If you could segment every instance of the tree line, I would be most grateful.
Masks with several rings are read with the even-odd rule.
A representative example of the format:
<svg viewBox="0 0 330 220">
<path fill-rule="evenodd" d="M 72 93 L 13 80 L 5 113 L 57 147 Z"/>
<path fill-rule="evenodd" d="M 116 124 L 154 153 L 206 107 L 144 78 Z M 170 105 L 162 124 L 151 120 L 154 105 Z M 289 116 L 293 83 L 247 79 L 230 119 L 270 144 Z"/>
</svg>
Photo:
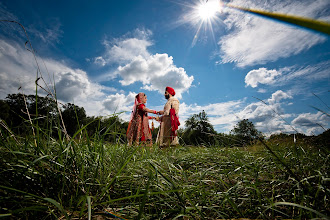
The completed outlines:
<svg viewBox="0 0 330 220">
<path fill-rule="evenodd" d="M 108 142 L 117 143 L 126 143 L 126 131 L 129 123 L 119 118 L 119 114 L 115 114 L 105 117 L 87 116 L 84 108 L 71 103 L 61 104 L 52 98 L 33 95 L 24 95 L 19 93 L 17 94 L 8 94 L 5 100 L 0 100 L 0 118 L 10 130 L 17 135 L 22 136 L 29 135 L 36 130 L 38 133 L 38 128 L 43 131 L 47 131 L 47 135 L 50 135 L 55 138 L 60 138 L 63 134 L 77 138 L 82 136 L 93 137 L 101 137 Z M 179 140 L 182 145 L 205 146 L 221 146 L 240 147 L 250 145 L 254 143 L 259 139 L 264 138 L 262 133 L 256 129 L 253 123 L 247 119 L 243 119 L 236 124 L 229 134 L 221 133 L 216 132 L 204 110 L 198 114 L 194 114 L 184 122 L 185 128 L 178 129 Z M 155 142 L 158 132 L 158 128 L 152 128 L 152 135 Z M 289 135 L 282 134 L 277 135 L 272 135 L 271 140 Z M 8 132 L 8 130 L 0 128 L 2 132 Z M 303 134 L 297 134 L 303 136 Z"/>
<path fill-rule="evenodd" d="M 251 123 L 248 119 L 244 119 L 238 122 L 229 134 L 221 133 L 216 132 L 213 126 L 209 121 L 209 119 L 205 111 L 203 111 L 197 114 L 194 114 L 185 121 L 185 129 L 180 129 L 179 132 L 181 138 L 184 143 L 190 145 L 217 146 L 221 146 L 240 147 L 250 145 L 254 143 L 259 139 L 263 139 L 262 133 L 257 130 L 252 122 Z"/>
<path fill-rule="evenodd" d="M 41 130 L 45 132 L 49 135 L 55 138 L 60 138 L 63 134 L 72 137 L 86 136 L 90 137 L 101 136 L 106 140 L 111 142 L 124 141 L 123 135 L 125 135 L 128 122 L 125 122 L 119 118 L 118 114 L 114 114 L 108 117 L 103 117 L 87 116 L 84 108 L 70 103 L 62 104 L 51 98 L 32 95 L 24 95 L 19 93 L 17 94 L 8 94 L 5 100 L 0 100 L 0 118 L 12 132 L 20 136 L 24 136 L 31 135 L 34 130 Z"/>
</svg>

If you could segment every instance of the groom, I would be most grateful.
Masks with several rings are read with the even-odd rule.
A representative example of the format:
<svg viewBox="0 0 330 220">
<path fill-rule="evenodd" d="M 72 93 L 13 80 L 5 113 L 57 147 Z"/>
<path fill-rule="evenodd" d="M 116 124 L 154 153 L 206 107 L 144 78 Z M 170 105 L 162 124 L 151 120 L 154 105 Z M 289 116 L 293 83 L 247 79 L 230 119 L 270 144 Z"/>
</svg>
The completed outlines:
<svg viewBox="0 0 330 220">
<path fill-rule="evenodd" d="M 178 145 L 179 143 L 177 135 L 177 130 L 180 123 L 178 119 L 179 107 L 180 102 L 179 101 L 175 96 L 175 91 L 174 89 L 170 87 L 166 87 L 164 96 L 167 100 L 167 102 L 164 107 L 164 110 L 160 111 L 159 110 L 159 114 L 164 115 L 160 117 L 160 126 L 156 141 L 157 145 L 158 143 L 160 147 L 163 147 L 171 145 Z"/>
</svg>

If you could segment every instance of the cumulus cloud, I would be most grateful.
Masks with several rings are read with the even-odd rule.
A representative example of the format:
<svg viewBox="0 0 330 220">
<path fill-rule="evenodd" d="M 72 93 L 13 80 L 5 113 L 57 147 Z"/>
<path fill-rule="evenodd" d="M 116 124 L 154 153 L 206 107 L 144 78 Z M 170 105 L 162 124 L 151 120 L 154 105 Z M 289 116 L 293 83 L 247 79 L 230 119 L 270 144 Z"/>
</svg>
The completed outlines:
<svg viewBox="0 0 330 220">
<path fill-rule="evenodd" d="M 105 39 L 103 43 L 105 45 L 106 51 L 104 55 L 96 58 L 103 58 L 106 64 L 117 63 L 122 64 L 126 64 L 134 59 L 139 56 L 146 58 L 150 56 L 150 54 L 147 50 L 149 46 L 153 45 L 153 42 L 149 39 L 153 33 L 149 30 L 141 29 L 137 29 L 132 33 L 128 33 L 120 38 L 114 39 L 110 41 Z"/>
<path fill-rule="evenodd" d="M 115 113 L 127 111 L 129 112 L 132 110 L 132 106 L 133 106 L 136 94 L 131 92 L 130 91 L 128 95 L 118 93 L 110 95 L 107 96 L 103 102 L 103 105 L 105 109 L 112 113 Z"/>
<path fill-rule="evenodd" d="M 220 39 L 218 43 L 220 47 L 220 55 L 223 63 L 236 63 L 237 66 L 244 67 L 258 64 L 262 64 L 291 56 L 303 52 L 316 45 L 325 41 L 326 37 L 294 26 L 271 20 L 247 13 L 243 13 L 235 10 L 230 10 L 227 17 L 224 22 L 231 31 L 231 32 Z M 251 8 L 264 9 L 268 11 L 273 11 L 290 14 L 309 17 L 326 20 L 330 20 L 324 8 L 329 8 L 329 1 L 325 0 L 314 1 L 310 0 L 286 2 L 272 1 L 267 1 L 267 4 L 262 1 L 252 1 L 234 0 L 230 4 Z"/>
<path fill-rule="evenodd" d="M 325 131 L 330 122 L 330 117 L 321 112 L 318 112 L 314 114 L 312 113 L 305 113 L 301 114 L 294 119 L 292 120 L 292 124 L 299 129 L 300 132 L 305 133 L 309 135 L 313 135 L 321 133 Z"/>
<path fill-rule="evenodd" d="M 188 105 L 185 103 L 180 103 L 180 108 L 179 115 L 181 123 L 181 127 L 184 127 L 184 121 L 186 120 L 194 114 L 197 114 L 203 111 L 205 111 L 209 118 L 210 123 L 216 128 L 220 128 L 218 130 L 222 132 L 228 132 L 234 125 L 237 120 L 235 114 L 240 108 L 241 110 L 243 103 L 244 105 L 244 100 L 234 100 L 236 101 L 231 101 L 220 103 L 211 103 L 207 105 L 202 105 L 192 104 Z"/>
<path fill-rule="evenodd" d="M 74 69 L 62 62 L 47 58 L 43 58 L 43 59 L 45 65 L 40 65 L 42 74 L 44 81 L 41 79 L 38 80 L 38 84 L 51 91 L 54 84 L 53 79 L 55 80 L 56 95 L 59 100 L 65 102 L 70 102 L 85 108 L 86 112 L 91 115 L 99 115 L 105 93 L 102 91 L 106 91 L 116 92 L 116 89 L 109 87 L 105 87 L 90 80 L 85 71 L 78 69 Z M 16 43 L 16 42 L 0 39 L 0 99 L 4 99 L 9 94 L 23 92 L 26 94 L 35 94 L 35 81 L 37 77 L 37 67 L 32 53 L 26 50 L 23 46 Z M 46 93 L 41 89 L 39 89 L 39 95 L 46 95 Z M 42 58 L 36 57 L 38 61 Z M 42 67 L 46 66 L 47 70 Z M 52 73 L 51 77 L 48 73 Z M 41 76 L 39 72 L 39 77 Z"/>
<path fill-rule="evenodd" d="M 166 86 L 172 86 L 176 91 L 178 99 L 182 97 L 182 93 L 186 91 L 191 87 L 194 77 L 187 74 L 184 68 L 176 66 L 173 61 L 173 57 L 165 53 L 161 54 L 150 54 L 147 48 L 154 43 L 149 39 L 152 34 L 150 30 L 141 30 L 137 29 L 132 36 L 130 35 L 126 35 L 119 39 L 115 39 L 111 42 L 106 41 L 106 52 L 104 56 L 95 57 L 94 61 L 102 65 L 113 64 L 115 63 L 119 65 L 114 75 L 121 77 L 120 83 L 124 86 L 130 85 L 134 83 L 139 82 L 143 84 L 143 89 L 151 91 L 158 91 L 159 93 L 163 93 Z"/>
<path fill-rule="evenodd" d="M 280 90 L 276 91 L 276 92 L 272 94 L 271 98 L 268 99 L 268 102 L 271 104 L 279 103 L 281 100 L 286 99 L 292 99 L 293 97 L 287 93 L 286 93 L 281 90 Z"/>
<path fill-rule="evenodd" d="M 247 99 L 218 103 L 214 103 L 202 106 L 196 104 L 190 105 L 183 103 L 180 106 L 180 120 L 184 121 L 191 116 L 204 110 L 208 116 L 211 124 L 220 132 L 228 133 L 234 126 L 239 121 L 243 119 L 248 119 L 253 122 L 257 129 L 262 132 L 267 136 L 276 133 L 290 133 L 301 132 L 309 135 L 322 133 L 324 129 L 328 127 L 330 122 L 330 118 L 324 114 L 320 112 L 314 114 L 308 113 L 293 114 L 286 112 L 284 106 L 292 104 L 283 101 L 293 99 L 293 96 L 286 92 L 279 90 L 271 95 L 265 102 L 258 102 L 246 103 Z"/>
<path fill-rule="evenodd" d="M 237 100 L 220 103 L 212 103 L 204 106 L 195 104 L 189 105 L 182 103 L 180 106 L 180 120 L 184 121 L 193 115 L 203 111 L 204 110 L 208 116 L 210 122 L 218 132 L 229 133 L 232 128 L 241 120 L 248 119 L 253 122 L 257 129 L 262 132 L 266 136 L 276 133 L 294 133 L 298 132 L 310 135 L 318 135 L 330 126 L 330 118 L 322 112 L 318 112 L 314 114 L 310 113 L 294 113 L 286 112 L 285 106 L 293 104 L 286 101 L 294 99 L 290 92 L 286 92 L 279 90 L 272 94 L 269 98 L 262 102 L 261 101 L 249 103 L 247 103 L 247 99 Z"/>
<path fill-rule="evenodd" d="M 329 76 L 330 61 L 326 61 L 316 64 L 304 66 L 290 66 L 278 69 L 269 70 L 265 68 L 256 69 L 249 71 L 245 78 L 245 85 L 255 88 L 262 84 L 265 85 L 269 85 L 275 87 L 290 85 L 291 86 L 292 94 L 302 94 L 307 92 L 305 91 L 310 91 L 311 86 L 312 86 L 317 82 L 321 82 L 325 80 L 328 80 Z M 318 88 L 321 90 L 327 90 L 327 85 Z M 257 92 L 263 93 L 267 90 L 260 88 Z"/>
<path fill-rule="evenodd" d="M 197 114 L 204 110 L 208 116 L 210 122 L 218 132 L 229 133 L 238 122 L 243 119 L 248 119 L 253 122 L 257 129 L 265 134 L 269 136 L 273 133 L 284 132 L 292 132 L 293 128 L 284 120 L 292 116 L 288 114 L 282 114 L 280 118 L 275 112 L 282 110 L 280 102 L 274 105 L 270 105 L 258 102 L 247 104 L 245 100 L 237 100 L 221 103 L 214 103 L 203 106 L 196 105 L 187 105 L 184 103 L 180 105 L 180 120 L 185 120 L 193 114 Z"/>
<path fill-rule="evenodd" d="M 246 86 L 250 86 L 249 85 L 254 88 L 257 87 L 258 83 L 263 84 L 270 84 L 274 83 L 274 81 L 275 77 L 281 75 L 281 73 L 275 70 L 268 70 L 265 68 L 258 68 L 260 69 L 249 71 L 245 78 L 245 80 Z"/>
<path fill-rule="evenodd" d="M 184 103 L 180 105 L 180 115 L 187 117 L 191 116 L 193 114 L 198 114 L 198 113 L 203 111 L 203 110 L 208 113 L 207 114 L 215 116 L 224 116 L 232 112 L 236 112 L 235 108 L 236 109 L 242 108 L 243 100 L 237 100 L 235 101 L 231 101 L 220 103 L 211 103 L 207 105 L 203 106 L 202 106 L 195 104 L 188 105 Z"/>
<path fill-rule="evenodd" d="M 101 57 L 98 57 L 94 58 L 94 63 L 97 64 L 101 66 L 105 66 L 106 64 L 106 62 L 103 57 L 99 56 Z M 89 61 L 89 59 L 86 60 Z"/>
<path fill-rule="evenodd" d="M 24 49 L 19 45 L 13 42 L 5 41 L 0 39 L 0 75 L 1 79 L 0 84 L 0 98 L 5 98 L 7 94 L 12 93 L 17 93 L 20 86 L 23 91 L 30 93 L 36 88 L 34 82 L 36 79 L 36 68 L 33 62 L 33 57 L 31 53 Z"/>
<path fill-rule="evenodd" d="M 158 91 L 163 94 L 166 86 L 170 86 L 176 89 L 177 97 L 181 98 L 183 92 L 189 89 L 194 79 L 193 76 L 188 76 L 183 68 L 177 68 L 173 63 L 173 58 L 168 56 L 167 54 L 157 54 L 151 55 L 148 59 L 144 59 L 141 57 L 137 57 L 130 63 L 123 67 L 119 66 L 118 71 L 119 75 L 124 79 L 120 81 L 122 85 L 127 85 L 131 84 L 135 82 L 139 82 L 143 83 L 144 87 L 143 88 L 150 91 Z"/>
<path fill-rule="evenodd" d="M 79 70 L 75 70 L 68 72 L 59 72 L 55 75 L 57 79 L 55 85 L 57 97 L 62 100 L 66 102 L 72 102 L 76 99 L 82 98 L 86 98 L 92 96 L 96 97 L 97 96 L 102 96 L 103 94 L 101 91 L 102 87 L 89 81 L 86 72 L 83 71 L 78 69 Z"/>
</svg>

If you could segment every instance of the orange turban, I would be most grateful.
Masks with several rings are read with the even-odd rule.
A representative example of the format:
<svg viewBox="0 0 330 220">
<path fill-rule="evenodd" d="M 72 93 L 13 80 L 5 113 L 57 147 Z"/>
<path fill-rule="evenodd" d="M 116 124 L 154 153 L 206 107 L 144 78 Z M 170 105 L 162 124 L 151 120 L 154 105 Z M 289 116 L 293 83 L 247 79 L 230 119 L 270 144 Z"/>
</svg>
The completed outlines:
<svg viewBox="0 0 330 220">
<path fill-rule="evenodd" d="M 166 91 L 173 96 L 175 96 L 175 90 L 174 89 L 170 87 L 166 87 Z"/>
</svg>

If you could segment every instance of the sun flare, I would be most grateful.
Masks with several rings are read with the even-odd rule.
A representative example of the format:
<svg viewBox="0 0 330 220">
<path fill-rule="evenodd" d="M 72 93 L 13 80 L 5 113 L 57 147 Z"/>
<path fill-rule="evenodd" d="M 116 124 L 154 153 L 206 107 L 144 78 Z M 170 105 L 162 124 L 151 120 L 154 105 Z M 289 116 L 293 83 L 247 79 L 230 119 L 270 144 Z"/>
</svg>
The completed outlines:
<svg viewBox="0 0 330 220">
<path fill-rule="evenodd" d="M 215 43 L 215 38 L 214 34 L 221 29 L 221 26 L 224 26 L 222 19 L 222 13 L 224 10 L 226 4 L 221 0 L 192 0 L 192 2 L 190 3 L 183 4 L 185 10 L 181 17 L 175 25 L 180 25 L 184 24 L 189 23 L 196 28 L 195 34 L 194 34 L 192 42 L 191 47 L 194 47 L 196 43 L 199 39 L 203 39 L 203 41 L 208 40 L 213 40 Z"/>
<path fill-rule="evenodd" d="M 200 4 L 197 9 L 198 13 L 198 14 L 202 20 L 207 20 L 213 18 L 215 15 L 216 17 L 216 12 L 220 10 L 220 6 L 219 1 L 211 0 Z"/>
</svg>

